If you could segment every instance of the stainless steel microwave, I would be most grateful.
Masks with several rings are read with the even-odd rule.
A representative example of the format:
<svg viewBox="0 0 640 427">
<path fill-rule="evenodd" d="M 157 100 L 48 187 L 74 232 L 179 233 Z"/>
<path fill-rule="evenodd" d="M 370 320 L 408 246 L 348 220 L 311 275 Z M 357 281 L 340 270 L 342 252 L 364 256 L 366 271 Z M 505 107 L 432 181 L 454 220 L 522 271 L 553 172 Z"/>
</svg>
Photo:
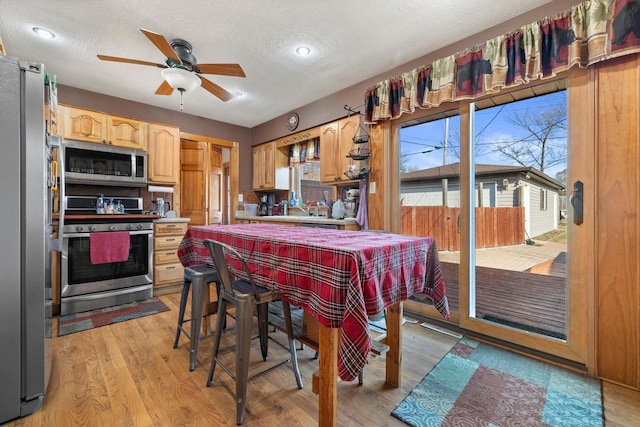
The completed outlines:
<svg viewBox="0 0 640 427">
<path fill-rule="evenodd" d="M 100 185 L 141 187 L 147 185 L 147 174 L 148 160 L 146 151 L 129 148 L 71 140 L 65 140 L 62 144 L 64 156 L 64 178 L 67 183 L 74 183 Z"/>
</svg>

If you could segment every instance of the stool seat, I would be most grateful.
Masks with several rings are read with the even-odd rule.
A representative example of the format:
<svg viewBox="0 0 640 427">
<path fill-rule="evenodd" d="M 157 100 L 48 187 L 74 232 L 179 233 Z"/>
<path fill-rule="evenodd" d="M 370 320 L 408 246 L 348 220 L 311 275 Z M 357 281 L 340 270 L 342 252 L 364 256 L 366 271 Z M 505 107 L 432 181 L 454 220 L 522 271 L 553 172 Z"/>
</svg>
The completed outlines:
<svg viewBox="0 0 640 427">
<path fill-rule="evenodd" d="M 201 335 L 203 312 L 207 287 L 211 283 L 215 283 L 218 287 L 219 279 L 216 268 L 210 265 L 203 264 L 184 268 L 184 277 L 179 310 L 176 335 L 173 348 L 177 348 L 181 333 L 183 333 L 190 339 L 190 359 L 189 370 L 192 371 L 195 369 L 197 354 L 200 340 L 213 334 Z M 190 287 L 192 291 L 191 296 L 191 317 L 188 319 L 184 319 Z M 190 330 L 188 333 L 183 326 L 185 322 L 190 322 Z"/>
</svg>

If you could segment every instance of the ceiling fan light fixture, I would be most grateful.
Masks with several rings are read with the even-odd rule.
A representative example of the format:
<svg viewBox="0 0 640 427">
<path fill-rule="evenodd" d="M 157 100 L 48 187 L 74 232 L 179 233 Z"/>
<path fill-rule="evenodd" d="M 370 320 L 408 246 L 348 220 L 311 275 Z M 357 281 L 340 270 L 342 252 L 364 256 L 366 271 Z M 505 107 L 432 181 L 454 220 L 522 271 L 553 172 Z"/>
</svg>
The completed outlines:
<svg viewBox="0 0 640 427">
<path fill-rule="evenodd" d="M 163 78 L 173 89 L 188 93 L 192 91 L 196 88 L 201 85 L 201 80 L 195 73 L 179 68 L 167 68 L 160 71 Z"/>
</svg>

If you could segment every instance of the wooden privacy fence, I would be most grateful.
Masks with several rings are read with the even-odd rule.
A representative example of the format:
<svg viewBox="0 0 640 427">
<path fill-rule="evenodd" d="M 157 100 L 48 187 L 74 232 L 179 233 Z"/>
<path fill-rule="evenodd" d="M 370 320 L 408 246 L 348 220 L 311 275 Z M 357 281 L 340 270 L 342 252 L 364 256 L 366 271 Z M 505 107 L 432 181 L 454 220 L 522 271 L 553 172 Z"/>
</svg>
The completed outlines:
<svg viewBox="0 0 640 427">
<path fill-rule="evenodd" d="M 460 251 L 460 242 L 459 223 L 460 209 L 443 206 L 401 206 L 401 213 L 402 217 L 401 222 L 402 234 L 409 235 L 433 237 L 439 250 Z M 475 229 L 476 248 L 485 248 L 520 244 L 525 243 L 524 207 L 498 207 L 494 208 L 480 207 L 475 209 L 476 224 Z"/>
</svg>

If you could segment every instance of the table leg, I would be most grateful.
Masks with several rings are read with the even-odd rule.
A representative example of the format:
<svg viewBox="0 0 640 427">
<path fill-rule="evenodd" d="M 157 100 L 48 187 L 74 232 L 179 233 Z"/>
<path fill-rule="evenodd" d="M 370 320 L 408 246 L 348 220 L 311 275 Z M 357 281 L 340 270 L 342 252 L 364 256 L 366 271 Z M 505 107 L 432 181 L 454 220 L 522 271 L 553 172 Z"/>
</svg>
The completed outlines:
<svg viewBox="0 0 640 427">
<path fill-rule="evenodd" d="M 337 389 L 338 367 L 337 360 L 340 330 L 337 328 L 330 328 L 320 325 L 319 330 L 319 421 L 319 427 L 332 427 L 337 425 Z"/>
<path fill-rule="evenodd" d="M 386 383 L 390 386 L 397 388 L 401 385 L 402 344 L 402 327 L 403 307 L 402 302 L 399 302 L 386 308 L 386 325 L 387 331 L 386 344 L 390 347 L 386 355 Z"/>
</svg>

